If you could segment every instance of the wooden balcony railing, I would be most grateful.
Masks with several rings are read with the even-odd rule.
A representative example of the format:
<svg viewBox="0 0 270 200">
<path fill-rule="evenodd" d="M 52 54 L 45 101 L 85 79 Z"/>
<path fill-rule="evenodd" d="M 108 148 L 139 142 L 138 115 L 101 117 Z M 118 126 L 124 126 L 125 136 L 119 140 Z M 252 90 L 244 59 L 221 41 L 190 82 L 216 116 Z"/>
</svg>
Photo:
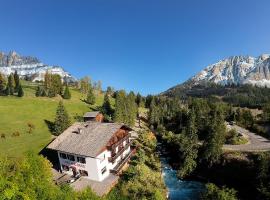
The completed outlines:
<svg viewBox="0 0 270 200">
<path fill-rule="evenodd" d="M 134 149 L 132 150 L 122 159 L 120 161 L 112 170 L 109 171 L 112 173 L 118 174 L 119 172 L 125 164 L 129 161 L 130 157 L 134 154 Z"/>
<path fill-rule="evenodd" d="M 131 133 L 128 133 L 127 135 L 112 145 L 108 147 L 110 150 L 115 150 L 118 145 L 119 147 L 119 144 L 124 142 L 125 140 L 129 140 L 128 139 L 131 135 Z"/>
<path fill-rule="evenodd" d="M 131 142 L 128 142 L 123 148 L 119 149 L 117 153 L 112 155 L 112 156 L 108 158 L 109 162 L 114 162 L 116 159 L 117 158 L 127 149 L 128 149 L 129 145 L 130 147 Z"/>
</svg>

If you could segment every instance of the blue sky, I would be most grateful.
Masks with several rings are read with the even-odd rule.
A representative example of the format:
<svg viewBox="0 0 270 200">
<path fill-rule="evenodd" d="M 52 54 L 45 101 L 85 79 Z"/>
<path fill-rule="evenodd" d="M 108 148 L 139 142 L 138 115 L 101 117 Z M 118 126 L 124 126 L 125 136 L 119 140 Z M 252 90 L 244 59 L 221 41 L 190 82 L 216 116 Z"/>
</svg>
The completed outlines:
<svg viewBox="0 0 270 200">
<path fill-rule="evenodd" d="M 263 53 L 270 53 L 270 0 L 188 0 L 184 1 L 178 0 L 75 0 L 24 0 L 0 0 L 1 9 L 0 16 L 1 20 L 0 33 L 0 50 L 7 52 L 13 50 L 24 55 L 34 55 L 47 64 L 58 65 L 62 66 L 77 78 L 88 75 L 95 80 L 102 80 L 104 87 L 110 85 L 118 89 L 134 90 L 143 94 L 156 94 L 188 79 L 206 66 L 231 55 L 252 55 L 257 56 Z"/>
</svg>

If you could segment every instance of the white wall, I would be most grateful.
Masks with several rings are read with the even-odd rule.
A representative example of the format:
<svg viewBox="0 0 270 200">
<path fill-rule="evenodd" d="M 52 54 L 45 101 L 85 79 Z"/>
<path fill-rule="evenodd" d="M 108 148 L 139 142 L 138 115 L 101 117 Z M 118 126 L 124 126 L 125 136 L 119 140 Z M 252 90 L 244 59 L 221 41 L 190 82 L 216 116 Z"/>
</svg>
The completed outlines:
<svg viewBox="0 0 270 200">
<path fill-rule="evenodd" d="M 103 174 L 101 172 L 102 168 L 105 166 L 106 162 L 104 160 L 101 164 L 100 161 L 100 159 L 88 157 L 83 157 L 86 159 L 86 163 L 84 164 L 77 162 L 77 156 L 73 154 L 69 154 L 72 155 L 75 157 L 75 161 L 71 161 L 67 159 L 64 159 L 60 157 L 60 153 L 65 153 L 63 152 L 58 152 L 59 164 L 60 162 L 61 169 L 63 172 L 62 165 L 63 164 L 69 166 L 74 165 L 79 170 L 84 170 L 88 172 L 88 174 L 87 178 L 97 181 L 101 181 L 109 175 L 109 169 L 107 169 L 107 172 Z M 71 171 L 64 171 L 64 172 L 69 174 L 72 175 L 73 173 L 71 169 L 69 170 Z M 105 153 L 103 153 L 99 155 L 100 157 Z M 82 157 L 84 156 L 79 156 Z M 65 154 L 67 154 L 66 152 Z"/>
<path fill-rule="evenodd" d="M 63 164 L 68 166 L 73 165 L 79 170 L 84 170 L 88 172 L 88 178 L 92 180 L 99 181 L 101 181 L 108 177 L 110 173 L 110 170 L 114 168 L 121 160 L 121 155 L 116 159 L 114 163 L 109 162 L 108 159 L 111 155 L 111 151 L 106 150 L 101 153 L 95 158 L 89 157 L 83 157 L 86 159 L 86 163 L 84 164 L 77 162 L 77 156 L 73 154 L 69 154 L 74 156 L 75 157 L 75 161 L 71 161 L 66 159 L 62 159 L 60 156 L 60 152 L 59 152 L 58 153 L 59 162 L 62 170 L 63 172 L 62 165 Z M 130 151 L 130 146 L 122 153 L 123 157 L 125 157 Z M 106 168 L 106 172 L 102 175 L 102 170 L 105 166 Z M 73 173 L 71 169 L 69 172 L 65 172 L 72 175 Z M 117 149 L 116 154 L 118 151 L 118 147 L 115 149 Z M 124 141 L 124 145 L 126 145 L 125 143 Z M 65 153 L 63 152 L 61 152 L 61 153 Z M 104 157 L 105 154 L 105 159 Z M 82 157 L 84 156 L 79 156 Z"/>
</svg>

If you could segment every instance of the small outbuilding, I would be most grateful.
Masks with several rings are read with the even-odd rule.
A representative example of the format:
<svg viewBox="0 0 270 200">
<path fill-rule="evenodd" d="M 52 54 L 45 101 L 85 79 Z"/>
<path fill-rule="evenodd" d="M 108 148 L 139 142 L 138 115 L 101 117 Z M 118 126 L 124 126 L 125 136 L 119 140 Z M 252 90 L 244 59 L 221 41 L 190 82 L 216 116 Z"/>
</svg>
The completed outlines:
<svg viewBox="0 0 270 200">
<path fill-rule="evenodd" d="M 83 119 L 84 117 L 84 122 L 92 121 L 99 122 L 103 122 L 104 117 L 102 113 L 98 111 L 94 111 L 92 112 L 88 112 L 84 114 Z"/>
</svg>

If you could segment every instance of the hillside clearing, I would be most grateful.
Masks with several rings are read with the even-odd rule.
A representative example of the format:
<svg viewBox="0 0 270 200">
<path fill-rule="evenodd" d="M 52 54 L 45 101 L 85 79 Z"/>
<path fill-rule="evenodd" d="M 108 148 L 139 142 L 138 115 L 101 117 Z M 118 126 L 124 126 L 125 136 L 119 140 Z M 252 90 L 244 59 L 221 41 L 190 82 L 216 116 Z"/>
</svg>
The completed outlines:
<svg viewBox="0 0 270 200">
<path fill-rule="evenodd" d="M 54 122 L 55 113 L 58 103 L 62 98 L 59 96 L 54 98 L 40 97 L 35 97 L 35 85 L 24 83 L 24 89 L 25 95 L 22 99 L 15 96 L 0 97 L 0 135 L 5 135 L 5 138 L 1 137 L 0 140 L 0 154 L 17 157 L 29 150 L 39 153 L 51 140 L 52 136 L 47 123 Z M 65 106 L 69 114 L 72 121 L 75 121 L 76 116 L 81 116 L 87 111 L 91 110 L 90 106 L 81 100 L 85 98 L 80 92 L 75 89 L 70 89 L 72 97 L 70 100 L 63 100 Z M 96 99 L 96 106 L 102 105 L 103 95 L 99 95 Z M 28 123 L 32 123 L 35 127 L 32 133 L 28 133 Z"/>
</svg>

